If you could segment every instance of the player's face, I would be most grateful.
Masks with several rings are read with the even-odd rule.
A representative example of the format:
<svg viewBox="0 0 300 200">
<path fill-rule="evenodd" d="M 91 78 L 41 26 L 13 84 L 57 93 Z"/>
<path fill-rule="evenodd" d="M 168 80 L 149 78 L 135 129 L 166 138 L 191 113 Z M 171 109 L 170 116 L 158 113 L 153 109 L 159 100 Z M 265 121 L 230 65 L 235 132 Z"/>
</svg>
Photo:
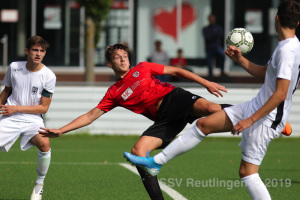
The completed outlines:
<svg viewBox="0 0 300 200">
<path fill-rule="evenodd" d="M 108 63 L 108 66 L 112 68 L 113 70 L 122 72 L 127 71 L 129 70 L 129 66 L 130 66 L 128 55 L 126 51 L 120 49 L 115 51 L 112 57 L 112 61 Z"/>
<path fill-rule="evenodd" d="M 27 56 L 27 61 L 30 62 L 37 64 L 40 64 L 42 61 L 46 53 L 45 49 L 39 46 L 35 45 L 36 46 L 33 46 L 29 49 L 26 48 L 25 50 L 25 54 L 26 53 L 28 57 Z"/>
</svg>

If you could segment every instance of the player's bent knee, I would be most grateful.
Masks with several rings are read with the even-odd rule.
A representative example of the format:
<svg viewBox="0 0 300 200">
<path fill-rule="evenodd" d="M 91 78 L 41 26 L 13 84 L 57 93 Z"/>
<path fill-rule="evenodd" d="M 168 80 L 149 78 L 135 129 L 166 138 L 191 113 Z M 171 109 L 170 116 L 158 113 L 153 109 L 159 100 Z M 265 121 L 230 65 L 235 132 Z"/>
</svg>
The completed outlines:
<svg viewBox="0 0 300 200">
<path fill-rule="evenodd" d="M 239 170 L 239 174 L 240 178 L 242 178 L 246 176 L 246 171 L 244 169 L 240 168 Z"/>
<path fill-rule="evenodd" d="M 139 148 L 135 147 L 134 146 L 131 150 L 131 152 L 132 154 L 137 156 L 141 156 L 145 157 L 146 153 L 144 149 Z"/>
<path fill-rule="evenodd" d="M 253 172 L 249 170 L 246 169 L 248 168 L 240 167 L 239 172 L 240 179 L 241 178 L 243 178 L 252 174 L 253 174 Z"/>
<path fill-rule="evenodd" d="M 206 135 L 210 133 L 206 125 L 205 118 L 200 118 L 196 123 L 198 128 L 202 131 L 202 133 Z"/>
<path fill-rule="evenodd" d="M 50 149 L 50 143 L 49 139 L 44 139 L 46 140 L 40 140 L 36 145 L 37 148 L 42 152 L 48 152 Z"/>
<path fill-rule="evenodd" d="M 141 151 L 137 150 L 139 149 L 134 147 L 131 149 L 131 153 L 134 155 L 140 156 L 139 155 L 141 154 L 139 152 Z"/>
<path fill-rule="evenodd" d="M 252 164 L 243 160 L 242 159 L 240 167 L 239 172 L 240 177 L 243 178 L 250 175 L 257 173 L 258 173 L 259 169 L 259 165 Z"/>
</svg>

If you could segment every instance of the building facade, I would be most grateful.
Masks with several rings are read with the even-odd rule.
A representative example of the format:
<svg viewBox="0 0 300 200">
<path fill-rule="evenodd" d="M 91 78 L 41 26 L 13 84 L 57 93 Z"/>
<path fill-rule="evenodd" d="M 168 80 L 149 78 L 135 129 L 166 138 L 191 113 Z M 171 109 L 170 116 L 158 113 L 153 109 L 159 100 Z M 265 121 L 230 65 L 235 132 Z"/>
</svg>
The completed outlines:
<svg viewBox="0 0 300 200">
<path fill-rule="evenodd" d="M 231 28 L 245 27 L 253 34 L 255 42 L 253 50 L 247 57 L 258 64 L 265 64 L 277 42 L 277 37 L 274 31 L 274 20 L 276 13 L 276 8 L 281 0 L 247 0 L 243 1 L 233 0 L 168 0 L 162 4 L 160 0 L 116 0 L 112 2 L 111 10 L 106 19 L 102 24 L 103 28 L 100 40 L 96 46 L 95 53 L 95 71 L 99 74 L 110 73 L 102 70 L 105 65 L 104 51 L 106 46 L 119 42 L 127 43 L 132 51 L 131 60 L 132 65 L 147 60 L 154 49 L 154 41 L 158 39 L 163 40 L 163 48 L 169 53 L 170 57 L 174 57 L 178 48 L 182 48 L 186 58 L 205 58 L 203 34 L 201 30 L 207 23 L 207 16 L 213 12 L 217 17 L 217 22 L 224 26 L 224 39 Z M 23 60 L 27 57 L 24 52 L 27 38 L 33 35 L 42 35 L 51 45 L 47 52 L 44 63 L 59 73 L 63 71 L 64 73 L 73 72 L 84 73 L 84 24 L 85 16 L 84 9 L 74 0 L 12 0 L 1 2 L 0 9 L 1 14 L 0 27 L 0 36 L 2 43 L 0 47 L 0 70 L 3 75 L 5 68 L 5 62 L 9 63 L 16 60 Z M 234 64 L 227 60 L 226 68 L 229 73 L 236 70 Z M 4 44 L 7 36 L 7 50 Z"/>
</svg>

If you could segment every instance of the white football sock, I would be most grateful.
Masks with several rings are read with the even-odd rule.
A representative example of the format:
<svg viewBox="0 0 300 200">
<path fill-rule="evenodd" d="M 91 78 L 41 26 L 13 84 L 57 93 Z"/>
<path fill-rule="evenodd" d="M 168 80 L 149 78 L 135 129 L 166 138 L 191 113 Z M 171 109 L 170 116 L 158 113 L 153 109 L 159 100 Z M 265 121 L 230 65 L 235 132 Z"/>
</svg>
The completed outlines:
<svg viewBox="0 0 300 200">
<path fill-rule="evenodd" d="M 41 189 L 43 186 L 42 184 L 36 184 L 34 188 L 34 193 L 37 194 L 38 194 L 38 193 Z"/>
<path fill-rule="evenodd" d="M 242 181 L 245 185 L 247 189 L 253 200 L 271 200 L 271 197 L 265 185 L 260 178 L 258 173 L 256 173 L 242 178 Z"/>
<path fill-rule="evenodd" d="M 36 182 L 38 184 L 43 184 L 44 182 L 45 177 L 47 173 L 48 169 L 50 165 L 51 155 L 51 149 L 47 152 L 40 152 L 42 151 L 38 150 L 38 165 L 37 170 L 38 176 Z"/>
<path fill-rule="evenodd" d="M 204 135 L 200 129 L 195 125 L 193 127 L 188 130 L 182 135 L 177 138 L 168 145 L 163 151 L 158 154 L 154 156 L 154 161 L 159 164 L 163 165 L 177 156 L 178 156 L 192 149 L 196 146 L 204 139 L 206 135 Z"/>
</svg>

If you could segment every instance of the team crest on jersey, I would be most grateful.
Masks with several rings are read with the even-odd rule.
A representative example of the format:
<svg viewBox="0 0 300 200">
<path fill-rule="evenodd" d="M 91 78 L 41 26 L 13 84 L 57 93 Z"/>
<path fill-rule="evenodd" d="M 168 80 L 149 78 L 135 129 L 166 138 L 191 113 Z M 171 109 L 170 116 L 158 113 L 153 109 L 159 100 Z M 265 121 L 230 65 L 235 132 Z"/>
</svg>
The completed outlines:
<svg viewBox="0 0 300 200">
<path fill-rule="evenodd" d="M 32 88 L 32 94 L 35 95 L 37 94 L 38 88 L 34 86 Z"/>
<path fill-rule="evenodd" d="M 139 72 L 137 71 L 133 73 L 133 77 L 138 77 L 139 76 Z"/>
</svg>

